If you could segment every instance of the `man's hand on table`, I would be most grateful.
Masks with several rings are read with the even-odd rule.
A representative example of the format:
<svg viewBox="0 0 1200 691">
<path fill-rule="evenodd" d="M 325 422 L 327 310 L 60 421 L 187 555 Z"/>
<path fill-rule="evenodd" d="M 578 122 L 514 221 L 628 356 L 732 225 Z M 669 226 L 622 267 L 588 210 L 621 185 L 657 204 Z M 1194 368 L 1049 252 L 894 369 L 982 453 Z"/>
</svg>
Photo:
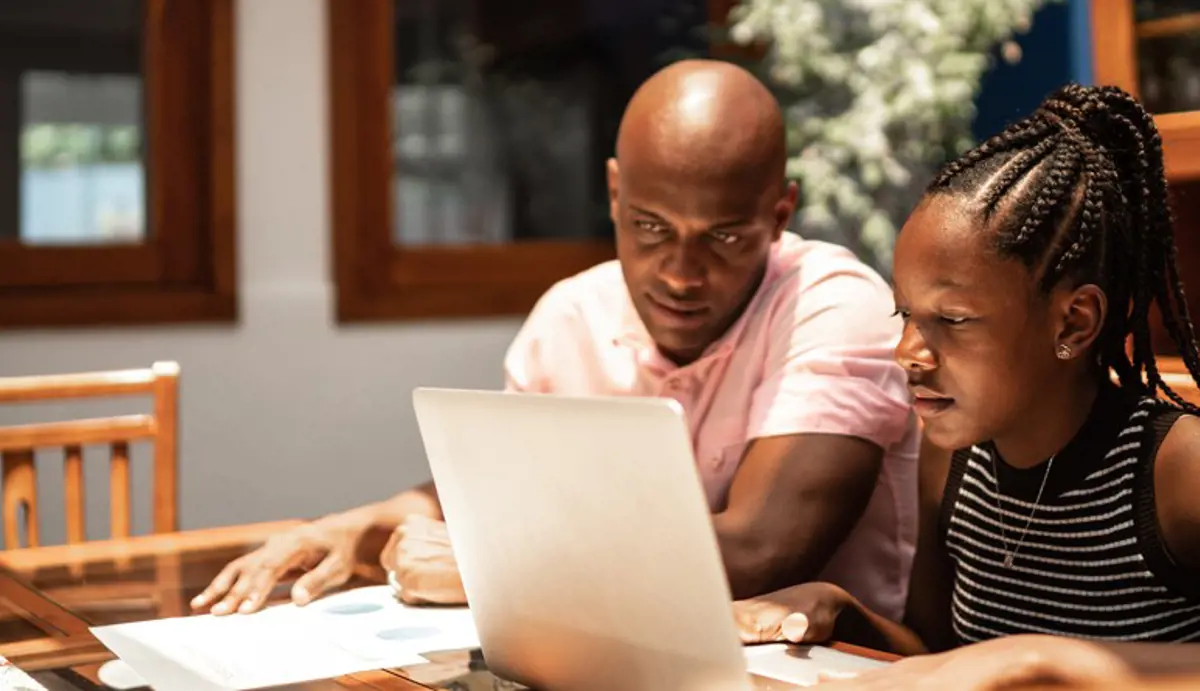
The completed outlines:
<svg viewBox="0 0 1200 691">
<path fill-rule="evenodd" d="M 409 604 L 428 604 L 449 605 L 466 604 L 466 598 L 456 560 L 451 547 L 449 536 L 444 523 L 421 515 L 411 515 L 394 531 L 381 556 L 381 562 L 401 600 Z"/>
<path fill-rule="evenodd" d="M 342 584 L 352 575 L 357 548 L 370 524 L 350 514 L 327 517 L 271 537 L 262 547 L 233 561 L 224 568 L 206 589 L 191 602 L 192 609 L 201 610 L 211 607 L 212 614 L 249 613 L 262 608 L 272 590 L 283 576 L 295 568 L 306 571 L 291 588 L 291 600 L 298 605 L 307 604 L 328 590 Z"/>
<path fill-rule="evenodd" d="M 734 602 L 734 616 L 742 643 L 749 644 L 781 642 L 800 643 L 824 642 L 831 637 L 839 613 L 853 601 L 844 590 L 830 583 L 814 582 L 795 586 L 754 598 Z"/>
</svg>

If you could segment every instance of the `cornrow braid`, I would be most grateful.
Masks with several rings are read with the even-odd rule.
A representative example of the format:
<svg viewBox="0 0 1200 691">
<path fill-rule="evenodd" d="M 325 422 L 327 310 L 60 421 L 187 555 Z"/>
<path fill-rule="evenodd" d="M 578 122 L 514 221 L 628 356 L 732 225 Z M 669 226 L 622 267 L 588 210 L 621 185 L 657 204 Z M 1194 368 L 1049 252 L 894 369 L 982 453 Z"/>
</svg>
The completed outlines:
<svg viewBox="0 0 1200 691">
<path fill-rule="evenodd" d="M 1059 153 L 1048 161 L 1042 183 L 1034 194 L 1032 203 L 1021 224 L 1011 238 L 1006 238 L 1004 244 L 1005 249 L 1012 249 L 1027 245 L 1036 245 L 1043 246 L 1048 244 L 1049 236 L 1040 240 L 1036 235 L 1044 228 L 1051 227 L 1054 221 L 1054 215 L 1064 214 L 1064 206 L 1068 204 L 1078 183 L 1081 160 L 1080 152 L 1074 146 L 1065 146 Z M 1051 275 L 1045 272 L 1044 277 Z"/>
<path fill-rule="evenodd" d="M 1010 164 L 1006 166 L 997 176 L 987 191 L 983 202 L 985 209 L 993 209 L 1015 184 L 1020 180 L 1034 167 L 1041 163 L 1046 156 L 1057 146 L 1057 142 L 1047 137 L 1033 146 L 1016 154 Z"/>
<path fill-rule="evenodd" d="M 1038 141 L 1046 135 L 1050 129 L 1047 123 L 1028 118 L 1011 126 L 1008 130 L 992 137 L 979 146 L 946 165 L 932 183 L 931 187 L 942 187 L 962 173 L 973 168 L 996 153 L 1015 145 L 1024 145 Z"/>
<path fill-rule="evenodd" d="M 1153 351 L 1150 329 L 1151 308 L 1157 307 L 1165 328 L 1193 379 L 1200 385 L 1200 355 L 1176 261 L 1173 225 L 1164 170 L 1161 138 L 1152 118 L 1135 98 L 1117 87 L 1091 87 L 1069 84 L 1052 93 L 1032 115 L 1018 122 L 946 166 L 929 186 L 928 193 L 966 196 L 978 204 L 1002 256 L 1014 257 L 1028 266 L 1045 293 L 1065 279 L 1098 285 L 1105 291 L 1110 307 L 1095 347 L 1104 372 L 1114 371 L 1122 387 L 1144 394 L 1159 392 L 1187 411 L 1200 415 L 1200 409 L 1188 403 L 1163 380 Z"/>
</svg>

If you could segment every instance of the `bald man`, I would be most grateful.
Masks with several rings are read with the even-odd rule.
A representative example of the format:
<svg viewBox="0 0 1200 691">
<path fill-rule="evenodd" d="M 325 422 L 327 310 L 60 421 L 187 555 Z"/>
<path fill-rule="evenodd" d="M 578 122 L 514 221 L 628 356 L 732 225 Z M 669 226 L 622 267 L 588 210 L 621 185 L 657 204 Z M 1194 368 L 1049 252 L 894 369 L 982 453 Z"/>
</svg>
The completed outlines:
<svg viewBox="0 0 1200 691">
<path fill-rule="evenodd" d="M 607 162 L 607 180 L 618 258 L 557 283 L 540 299 L 511 346 L 504 363 L 508 390 L 583 395 L 673 396 L 684 407 L 732 591 L 740 599 L 817 577 L 841 585 L 874 610 L 897 619 L 902 613 L 914 543 L 916 507 L 915 466 L 918 438 L 903 375 L 890 356 L 900 333 L 888 285 L 846 250 L 785 232 L 796 206 L 797 186 L 785 180 L 785 134 L 779 106 L 764 86 L 742 69 L 717 61 L 681 61 L 661 70 L 636 91 L 621 122 L 615 158 Z M 275 538 L 261 549 L 230 564 L 193 604 L 219 613 L 256 610 L 282 574 L 292 568 L 310 569 L 291 590 L 295 601 L 302 604 L 347 578 L 357 557 L 379 554 L 383 535 L 392 534 L 380 557 L 408 602 L 462 603 L 464 594 L 433 486 L 425 485 L 383 502 L 318 520 Z"/>
</svg>

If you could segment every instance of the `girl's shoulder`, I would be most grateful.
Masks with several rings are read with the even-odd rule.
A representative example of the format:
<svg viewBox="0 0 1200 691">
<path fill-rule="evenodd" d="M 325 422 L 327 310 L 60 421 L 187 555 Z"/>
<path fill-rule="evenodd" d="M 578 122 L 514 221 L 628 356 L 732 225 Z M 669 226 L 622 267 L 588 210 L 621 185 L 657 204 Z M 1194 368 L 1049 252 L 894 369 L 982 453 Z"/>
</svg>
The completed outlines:
<svg viewBox="0 0 1200 691">
<path fill-rule="evenodd" d="M 1200 417 L 1175 407 L 1155 406 L 1156 413 L 1151 422 L 1155 429 L 1156 448 L 1150 470 L 1151 477 L 1146 488 L 1148 492 L 1152 492 L 1153 506 L 1162 539 L 1174 559 L 1191 570 L 1200 573 L 1200 480 Z"/>
</svg>

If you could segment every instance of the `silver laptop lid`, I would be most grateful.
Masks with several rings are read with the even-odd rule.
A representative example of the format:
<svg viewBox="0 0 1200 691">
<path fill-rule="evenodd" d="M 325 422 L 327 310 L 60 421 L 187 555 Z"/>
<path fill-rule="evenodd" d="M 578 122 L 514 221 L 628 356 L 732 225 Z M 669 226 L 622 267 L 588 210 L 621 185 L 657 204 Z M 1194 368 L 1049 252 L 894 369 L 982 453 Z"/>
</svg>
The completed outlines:
<svg viewBox="0 0 1200 691">
<path fill-rule="evenodd" d="M 731 598 L 682 410 L 674 400 L 642 398 L 594 398 L 421 388 L 413 396 L 420 429 L 488 666 L 499 675 L 535 688 L 557 691 L 741 690 L 750 686 L 730 607 Z"/>
</svg>

